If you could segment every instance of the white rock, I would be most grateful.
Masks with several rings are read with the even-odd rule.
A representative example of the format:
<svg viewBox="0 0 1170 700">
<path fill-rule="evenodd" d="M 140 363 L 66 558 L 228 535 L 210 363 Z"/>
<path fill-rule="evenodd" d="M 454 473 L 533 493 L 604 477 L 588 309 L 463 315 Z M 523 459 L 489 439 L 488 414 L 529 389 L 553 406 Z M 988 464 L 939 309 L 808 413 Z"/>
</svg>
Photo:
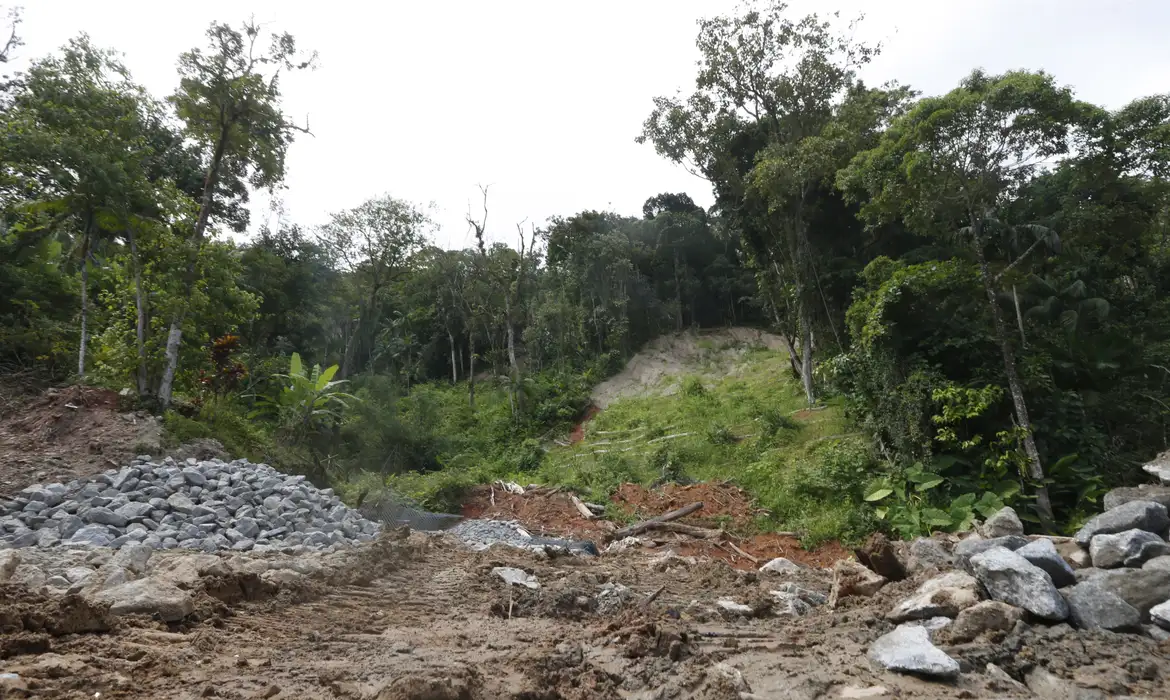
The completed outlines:
<svg viewBox="0 0 1170 700">
<path fill-rule="evenodd" d="M 778 557 L 769 561 L 760 567 L 760 572 L 788 573 L 802 570 L 802 567 L 786 558 L 782 557 Z"/>
<path fill-rule="evenodd" d="M 950 679 L 957 678 L 960 672 L 959 663 L 930 642 L 928 631 L 921 626 L 901 625 L 891 632 L 875 640 L 870 646 L 867 656 L 871 661 L 885 669 L 898 672 Z"/>
<path fill-rule="evenodd" d="M 518 585 L 533 589 L 539 588 L 540 584 L 535 577 L 520 569 L 509 567 L 494 567 L 491 572 L 511 585 Z"/>
<path fill-rule="evenodd" d="M 129 582 L 93 593 L 92 598 L 96 603 L 110 603 L 110 613 L 114 615 L 139 614 L 157 615 L 162 620 L 168 622 L 177 621 L 194 611 L 193 599 L 189 593 L 166 582 L 151 578 L 146 578 Z"/>
<path fill-rule="evenodd" d="M 1017 553 L 1001 547 L 997 547 L 973 556 L 970 561 L 976 577 L 992 598 L 1021 608 L 1042 619 L 1056 621 L 1064 620 L 1070 614 L 1065 600 L 1059 593 L 1047 573 L 1029 562 Z"/>
<path fill-rule="evenodd" d="M 896 622 L 926 619 L 937 617 L 953 617 L 961 611 L 978 603 L 980 599 L 977 589 L 978 584 L 975 578 L 963 572 L 953 571 L 925 581 L 911 597 L 903 601 L 887 614 L 887 618 Z"/>
<path fill-rule="evenodd" d="M 750 606 L 726 599 L 721 599 L 716 601 L 715 605 L 725 611 L 740 615 L 751 616 L 754 612 L 752 607 Z"/>
<path fill-rule="evenodd" d="M 1150 609 L 1150 617 L 1153 622 L 1164 629 L 1170 630 L 1170 600 L 1155 606 Z"/>
</svg>

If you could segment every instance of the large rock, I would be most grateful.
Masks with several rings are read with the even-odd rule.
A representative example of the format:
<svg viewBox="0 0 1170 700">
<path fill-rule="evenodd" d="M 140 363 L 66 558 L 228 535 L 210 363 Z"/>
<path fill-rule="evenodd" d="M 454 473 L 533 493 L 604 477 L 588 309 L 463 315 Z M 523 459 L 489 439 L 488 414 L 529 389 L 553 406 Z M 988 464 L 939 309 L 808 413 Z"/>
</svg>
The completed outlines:
<svg viewBox="0 0 1170 700">
<path fill-rule="evenodd" d="M 986 520 L 981 529 L 983 536 L 988 539 L 1011 536 L 1024 536 L 1024 527 L 1015 510 L 1010 507 L 1004 507 Z"/>
<path fill-rule="evenodd" d="M 120 528 L 124 527 L 127 523 L 127 518 L 105 507 L 94 507 L 85 513 L 85 519 L 91 523 L 107 525 Z"/>
<path fill-rule="evenodd" d="M 1091 581 L 1085 581 L 1062 591 L 1070 610 L 1070 619 L 1075 626 L 1082 629 L 1103 629 L 1113 631 L 1127 631 L 1136 629 L 1141 621 L 1141 615 L 1138 610 L 1098 583 Z"/>
<path fill-rule="evenodd" d="M 1170 450 L 1162 453 L 1152 461 L 1143 466 L 1143 470 L 1159 479 L 1163 485 L 1170 485 Z"/>
<path fill-rule="evenodd" d="M 193 599 L 189 593 L 171 584 L 151 578 L 146 578 L 125 583 L 91 594 L 92 601 L 99 603 L 108 603 L 112 615 L 142 614 L 155 615 L 160 619 L 167 622 L 175 622 L 194 611 Z"/>
<path fill-rule="evenodd" d="M 1166 630 L 1170 630 L 1170 600 L 1154 606 L 1150 609 L 1150 615 L 1151 621 L 1161 628 Z"/>
<path fill-rule="evenodd" d="M 1142 569 L 1157 570 L 1170 571 L 1170 556 L 1159 556 L 1148 560 L 1142 564 Z"/>
<path fill-rule="evenodd" d="M 931 643 L 928 630 L 920 626 L 902 625 L 891 632 L 875 640 L 869 647 L 868 658 L 874 663 L 887 670 L 898 672 L 948 679 L 957 678 L 960 672 L 959 663 Z"/>
<path fill-rule="evenodd" d="M 833 567 L 834 577 L 829 598 L 829 607 L 835 607 L 838 600 L 845 597 L 854 596 L 868 597 L 873 595 L 884 586 L 887 580 L 856 561 L 838 560 Z"/>
<path fill-rule="evenodd" d="M 1163 486 L 1143 484 L 1136 487 L 1122 487 L 1116 488 L 1105 494 L 1103 501 L 1103 508 L 1107 511 L 1132 501 L 1149 501 L 1159 503 L 1170 509 L 1170 486 Z"/>
<path fill-rule="evenodd" d="M 1056 621 L 1065 619 L 1068 615 L 1068 606 L 1057 590 L 1047 573 L 1018 554 L 1005 548 L 995 547 L 972 557 L 970 561 L 976 577 L 992 598 L 1021 608 L 1041 619 Z"/>
<path fill-rule="evenodd" d="M 960 612 L 948 629 L 949 637 L 952 642 L 961 643 L 972 641 L 980 635 L 989 632 L 1010 632 L 1018 621 L 1022 619 L 1023 613 L 1021 609 L 1003 602 L 993 600 L 980 602 Z"/>
<path fill-rule="evenodd" d="M 1058 552 L 1053 542 L 1045 538 L 1041 538 L 1033 541 L 1015 552 L 1048 574 L 1054 584 L 1059 588 L 1075 584 L 1075 574 L 1071 567 Z"/>
<path fill-rule="evenodd" d="M 1148 620 L 1151 608 L 1170 599 L 1170 571 L 1142 569 L 1125 569 L 1099 570 L 1093 569 L 1085 580 L 1091 583 L 1095 583 L 1114 594 L 1136 609 L 1143 617 L 1143 621 Z"/>
<path fill-rule="evenodd" d="M 954 617 L 961 611 L 978 603 L 980 599 L 977 590 L 978 582 L 971 576 L 962 572 L 953 571 L 925 581 L 911 597 L 903 601 L 887 614 L 887 618 L 895 622 L 904 622 L 910 620 L 922 620 L 937 617 Z"/>
<path fill-rule="evenodd" d="M 1113 568 L 1121 566 L 1136 567 L 1140 566 L 1149 559 L 1170 554 L 1170 546 L 1156 534 L 1138 528 L 1115 534 L 1098 534 L 1093 537 L 1090 544 L 1090 555 L 1095 568 Z"/>
<path fill-rule="evenodd" d="M 990 539 L 986 539 L 976 536 L 972 536 L 961 541 L 955 546 L 953 554 L 956 566 L 965 570 L 969 573 L 973 573 L 970 561 L 972 557 L 996 547 L 1000 547 L 1013 551 L 1020 549 L 1028 544 L 1028 540 L 1021 536 L 1009 536 Z"/>
<path fill-rule="evenodd" d="M 1170 524 L 1170 516 L 1165 505 L 1151 501 L 1130 501 L 1098 515 L 1089 520 L 1074 536 L 1075 541 L 1083 547 L 1089 547 L 1093 537 L 1103 534 L 1114 534 L 1136 529 L 1157 533 L 1165 531 Z"/>
<path fill-rule="evenodd" d="M 908 549 L 907 568 L 909 572 L 914 573 L 930 568 L 943 569 L 951 566 L 953 562 L 953 556 L 943 543 L 934 539 L 921 537 L 911 542 Z"/>
</svg>

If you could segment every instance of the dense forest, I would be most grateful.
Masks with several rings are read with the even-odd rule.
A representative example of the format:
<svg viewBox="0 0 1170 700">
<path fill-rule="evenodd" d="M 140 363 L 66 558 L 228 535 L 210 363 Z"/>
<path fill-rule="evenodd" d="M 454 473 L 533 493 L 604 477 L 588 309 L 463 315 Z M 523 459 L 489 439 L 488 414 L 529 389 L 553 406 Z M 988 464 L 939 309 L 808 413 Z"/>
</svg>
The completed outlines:
<svg viewBox="0 0 1170 700">
<path fill-rule="evenodd" d="M 1140 478 L 1140 465 L 1167 446 L 1170 406 L 1170 95 L 1140 96 L 1118 110 L 1085 103 L 1052 75 L 1024 70 L 994 75 L 975 69 L 946 94 L 929 97 L 895 81 L 870 86 L 856 75 L 880 50 L 854 41 L 850 27 L 822 17 L 789 17 L 781 3 L 759 1 L 738 15 L 699 21 L 699 69 L 692 92 L 654 99 L 637 140 L 711 183 L 716 205 L 705 211 L 684 193 L 650 193 L 639 216 L 588 210 L 533 224 L 492 220 L 490 186 L 465 217 L 477 244 L 466 250 L 443 250 L 426 207 L 388 195 L 376 196 L 309 228 L 283 219 L 249 237 L 249 195 L 281 186 L 287 151 L 308 128 L 283 110 L 280 77 L 316 63 L 288 34 L 270 35 L 255 25 L 212 24 L 205 45 L 180 54 L 175 92 L 161 99 L 136 84 L 115 53 L 81 36 L 0 83 L 0 372 L 30 382 L 79 382 L 111 387 L 162 416 L 175 439 L 216 436 L 230 448 L 337 485 L 408 472 L 439 472 L 472 461 L 508 474 L 538 468 L 543 442 L 583 414 L 590 389 L 651 338 L 684 329 L 739 325 L 762 327 L 784 338 L 791 360 L 777 380 L 795 383 L 810 406 L 833 404 L 866 439 L 850 469 L 833 468 L 833 493 L 901 533 L 964 527 L 981 504 L 1013 504 L 1039 527 L 1059 532 L 1080 521 L 1106 487 Z M 0 63 L 21 47 L 19 12 L 12 12 Z M 488 242 L 500 230 L 514 230 L 512 245 Z"/>
</svg>

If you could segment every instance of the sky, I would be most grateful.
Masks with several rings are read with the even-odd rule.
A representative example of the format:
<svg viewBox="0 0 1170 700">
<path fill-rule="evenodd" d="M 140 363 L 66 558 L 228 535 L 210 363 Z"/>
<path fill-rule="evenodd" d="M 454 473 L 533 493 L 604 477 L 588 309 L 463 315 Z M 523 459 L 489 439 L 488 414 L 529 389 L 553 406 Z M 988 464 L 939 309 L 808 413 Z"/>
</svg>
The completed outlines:
<svg viewBox="0 0 1170 700">
<path fill-rule="evenodd" d="M 84 31 L 99 45 L 119 50 L 135 79 L 161 98 L 175 90 L 177 54 L 203 42 L 207 25 L 214 20 L 237 24 L 251 15 L 268 30 L 293 33 L 299 46 L 319 52 L 319 68 L 284 80 L 284 105 L 289 116 L 309 124 L 314 135 L 299 137 L 288 154 L 286 188 L 279 193 L 287 221 L 309 226 L 325 222 L 330 214 L 383 194 L 434 207 L 437 243 L 460 248 L 473 242 L 464 215 L 480 215 L 479 185 L 489 185 L 488 238 L 515 244 L 517 222 L 542 224 L 550 217 L 599 208 L 637 216 L 644 200 L 660 192 L 687 192 L 701 205 L 712 204 L 709 184 L 659 157 L 651 146 L 634 143 L 655 97 L 694 87 L 697 19 L 734 11 L 733 0 L 594 0 L 585 4 L 542 0 L 383 0 L 379 2 L 277 0 L 176 2 L 172 0 L 16 0 L 24 5 L 22 61 L 46 55 Z M 861 73 L 873 85 L 893 79 L 929 95 L 946 92 L 972 70 L 1044 69 L 1075 89 L 1079 98 L 1115 109 L 1140 96 L 1170 91 L 1170 2 L 1155 0 L 990 0 L 951 2 L 945 0 L 791 0 L 791 16 L 839 11 L 844 19 L 866 13 L 857 37 L 884 45 L 882 55 Z M 264 196 L 253 204 L 252 229 L 276 220 Z"/>
</svg>

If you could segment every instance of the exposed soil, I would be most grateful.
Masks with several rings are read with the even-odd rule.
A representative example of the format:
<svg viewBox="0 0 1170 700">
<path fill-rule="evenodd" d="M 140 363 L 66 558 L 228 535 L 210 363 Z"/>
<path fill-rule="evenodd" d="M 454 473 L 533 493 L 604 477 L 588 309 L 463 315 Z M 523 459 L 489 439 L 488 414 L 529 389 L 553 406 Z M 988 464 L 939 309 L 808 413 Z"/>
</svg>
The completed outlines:
<svg viewBox="0 0 1170 700">
<path fill-rule="evenodd" d="M 33 483 L 62 482 L 97 473 L 113 466 L 120 466 L 138 453 L 158 453 L 161 449 L 161 427 L 157 419 L 144 413 L 118 411 L 119 396 L 114 392 L 90 387 L 73 386 L 60 389 L 49 389 L 39 395 L 17 398 L 7 405 L 4 415 L 0 416 L 0 496 L 20 489 Z"/>
<path fill-rule="evenodd" d="M 472 489 L 464 502 L 461 513 L 465 518 L 475 518 L 519 521 L 533 536 L 568 537 L 582 539 L 602 539 L 614 529 L 611 523 L 598 519 L 586 519 L 573 504 L 567 492 L 551 488 L 529 488 L 522 494 L 514 494 L 494 486 L 477 486 Z"/>
<path fill-rule="evenodd" d="M 349 567 L 296 596 L 229 596 L 201 608 L 194 618 L 171 627 L 145 618 L 123 618 L 114 626 L 88 609 L 62 614 L 67 605 L 5 590 L 19 618 L 38 614 L 48 621 L 41 632 L 0 633 L 7 645 L 0 671 L 20 675 L 5 697 L 99 698 L 331 698 L 388 700 L 662 698 L 837 698 L 845 688 L 885 687 L 889 698 L 1000 698 L 1029 697 L 982 672 L 991 661 L 1019 680 L 1035 666 L 1111 696 L 1165 697 L 1170 690 L 1170 647 L 1133 635 L 1073 632 L 1066 625 L 1026 627 L 1007 635 L 942 648 L 962 662 L 964 673 L 952 684 L 877 671 L 865 658 L 866 645 L 893 627 L 882 616 L 920 581 L 891 584 L 871 598 L 845 598 L 835 611 L 822 605 L 804 618 L 781 618 L 770 613 L 766 593 L 788 580 L 824 594 L 832 581 L 830 572 L 811 570 L 787 576 L 738 572 L 721 561 L 665 557 L 654 552 L 630 551 L 593 558 L 558 557 L 550 560 L 506 549 L 469 553 L 447 537 L 412 535 L 404 545 L 379 541 Z M 522 568 L 542 583 L 538 590 L 508 586 L 491 572 L 497 565 Z M 753 606 L 748 616 L 721 615 L 714 603 L 721 598 Z M 80 620 L 81 628 L 53 627 L 68 619 Z M 661 587 L 661 593 L 647 606 L 641 602 Z"/>
<path fill-rule="evenodd" d="M 574 427 L 570 433 L 569 440 L 570 444 L 576 444 L 584 440 L 585 432 L 585 425 L 601 412 L 601 408 L 594 404 L 590 404 L 581 419 Z"/>
</svg>

